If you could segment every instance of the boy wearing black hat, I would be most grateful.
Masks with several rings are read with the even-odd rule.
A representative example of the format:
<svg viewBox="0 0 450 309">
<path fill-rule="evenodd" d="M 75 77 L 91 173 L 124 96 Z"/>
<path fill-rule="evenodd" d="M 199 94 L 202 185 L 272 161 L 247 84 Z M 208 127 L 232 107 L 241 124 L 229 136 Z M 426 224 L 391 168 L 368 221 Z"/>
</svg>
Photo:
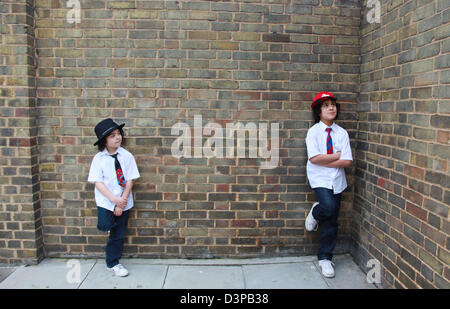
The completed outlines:
<svg viewBox="0 0 450 309">
<path fill-rule="evenodd" d="M 122 129 L 124 124 L 119 125 L 109 118 L 103 120 L 95 126 L 95 132 L 98 139 L 94 146 L 98 146 L 99 151 L 94 157 L 92 161 L 88 178 L 88 182 L 95 184 L 95 197 L 98 213 L 98 223 L 97 228 L 102 231 L 109 231 L 109 238 L 106 247 L 106 259 L 107 269 L 113 271 L 115 275 L 123 277 L 128 275 L 128 271 L 119 261 L 122 254 L 125 235 L 129 215 L 129 211 L 134 205 L 133 196 L 131 191 L 135 180 L 140 177 L 140 175 L 133 155 L 121 146 L 124 134 Z"/>
<path fill-rule="evenodd" d="M 348 132 L 333 121 L 339 116 L 340 107 L 333 95 L 328 92 L 320 92 L 315 97 L 311 106 L 314 116 L 315 124 L 307 132 L 306 143 L 308 156 L 307 169 L 307 176 L 311 187 L 314 191 L 318 200 L 312 207 L 305 221 L 305 227 L 307 231 L 317 231 L 319 221 L 321 225 L 318 238 L 319 246 L 318 255 L 319 265 L 325 277 L 335 277 L 332 260 L 333 252 L 337 240 L 338 224 L 338 216 L 342 192 L 347 186 L 344 169 L 352 164 L 352 155 Z"/>
</svg>

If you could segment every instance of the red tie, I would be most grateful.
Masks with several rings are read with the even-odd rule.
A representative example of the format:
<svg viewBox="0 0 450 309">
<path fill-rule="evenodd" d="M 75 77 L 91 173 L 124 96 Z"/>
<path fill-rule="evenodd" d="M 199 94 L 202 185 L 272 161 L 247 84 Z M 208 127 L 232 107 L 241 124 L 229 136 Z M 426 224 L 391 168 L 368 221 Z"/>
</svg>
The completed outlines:
<svg viewBox="0 0 450 309">
<path fill-rule="evenodd" d="M 327 154 L 333 154 L 333 146 L 331 136 L 330 134 L 332 129 L 330 128 L 326 128 L 327 133 L 328 131 L 327 140 Z"/>
<path fill-rule="evenodd" d="M 117 153 L 113 155 L 109 155 L 115 159 L 115 166 L 117 179 L 120 186 L 125 187 L 126 183 L 126 181 L 124 177 L 122 169 L 117 157 L 118 153 Z"/>
</svg>

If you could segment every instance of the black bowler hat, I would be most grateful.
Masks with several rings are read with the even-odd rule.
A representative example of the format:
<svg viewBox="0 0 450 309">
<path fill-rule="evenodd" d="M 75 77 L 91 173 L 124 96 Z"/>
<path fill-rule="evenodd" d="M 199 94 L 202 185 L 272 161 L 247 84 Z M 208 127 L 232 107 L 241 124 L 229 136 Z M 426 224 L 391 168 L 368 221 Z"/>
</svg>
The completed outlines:
<svg viewBox="0 0 450 309">
<path fill-rule="evenodd" d="M 119 125 L 110 118 L 103 120 L 95 126 L 95 132 L 97 136 L 98 140 L 97 141 L 94 145 L 95 146 L 104 138 L 115 129 L 120 129 L 126 124 L 124 124 Z"/>
</svg>

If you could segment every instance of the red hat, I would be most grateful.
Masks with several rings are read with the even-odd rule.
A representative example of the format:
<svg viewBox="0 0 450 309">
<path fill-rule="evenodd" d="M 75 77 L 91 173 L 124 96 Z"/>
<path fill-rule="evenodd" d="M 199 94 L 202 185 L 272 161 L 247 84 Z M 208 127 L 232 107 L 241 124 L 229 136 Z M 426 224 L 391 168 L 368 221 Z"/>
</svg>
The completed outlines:
<svg viewBox="0 0 450 309">
<path fill-rule="evenodd" d="M 311 108 L 315 108 L 313 107 L 318 103 L 326 100 L 327 99 L 331 99 L 336 101 L 337 99 L 329 92 L 319 92 L 314 98 L 312 103 Z"/>
</svg>

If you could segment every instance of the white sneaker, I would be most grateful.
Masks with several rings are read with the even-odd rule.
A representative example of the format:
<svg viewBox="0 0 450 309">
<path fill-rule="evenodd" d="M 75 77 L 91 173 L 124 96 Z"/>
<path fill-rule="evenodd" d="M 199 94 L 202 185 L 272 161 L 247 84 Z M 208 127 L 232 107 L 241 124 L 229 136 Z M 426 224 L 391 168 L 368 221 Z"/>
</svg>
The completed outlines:
<svg viewBox="0 0 450 309">
<path fill-rule="evenodd" d="M 314 203 L 306 219 L 305 223 L 305 227 L 307 231 L 317 231 L 318 227 L 318 223 L 314 218 L 312 213 L 315 206 L 316 206 L 320 203 L 319 202 L 315 202 L 317 203 Z"/>
<path fill-rule="evenodd" d="M 333 278 L 335 275 L 334 267 L 332 266 L 336 265 L 329 260 L 320 260 L 319 263 L 319 267 L 321 268 L 323 276 L 327 277 L 328 278 Z"/>
<path fill-rule="evenodd" d="M 127 269 L 121 264 L 118 264 L 111 268 L 106 268 L 110 271 L 114 271 L 114 273 L 116 276 L 123 277 L 127 276 L 129 273 Z"/>
</svg>

